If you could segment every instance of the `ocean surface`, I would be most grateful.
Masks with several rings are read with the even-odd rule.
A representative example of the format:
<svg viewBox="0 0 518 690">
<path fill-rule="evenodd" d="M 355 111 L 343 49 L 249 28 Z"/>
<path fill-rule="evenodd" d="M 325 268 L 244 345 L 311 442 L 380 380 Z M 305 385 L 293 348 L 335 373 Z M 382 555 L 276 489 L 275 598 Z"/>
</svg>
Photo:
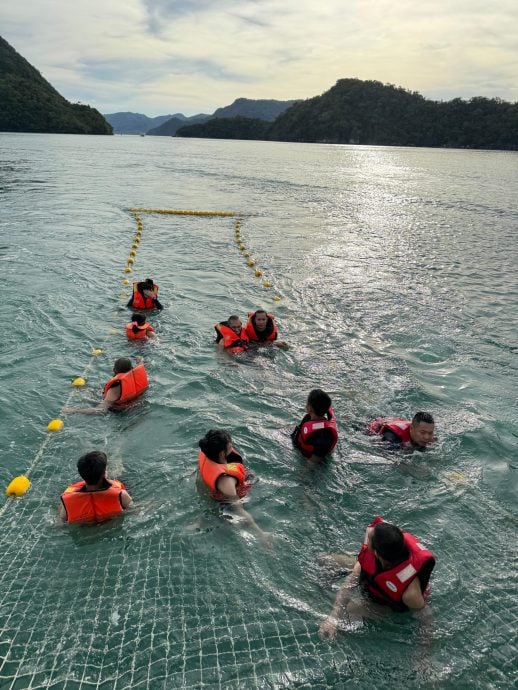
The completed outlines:
<svg viewBox="0 0 518 690">
<path fill-rule="evenodd" d="M 179 139 L 158 137 L 1 134 L 0 139 L 0 262 L 3 291 L 0 312 L 5 331 L 0 348 L 0 487 L 27 473 L 33 485 L 25 496 L 0 500 L 0 690 L 118 690 L 188 688 L 255 689 L 394 688 L 510 688 L 517 679 L 517 545 L 518 153 Z M 367 524 L 378 514 L 418 536 L 437 556 L 430 601 L 434 622 L 426 629 L 411 614 L 390 614 L 352 626 L 346 619 L 335 641 L 321 641 L 317 629 L 330 610 L 342 578 L 322 564 L 322 553 L 358 551 Z M 269 550 L 227 509 L 220 510 L 199 488 L 196 479 L 198 440 L 211 428 L 226 428 L 257 479 L 245 507 L 275 539 Z M 78 456 L 94 448 L 108 453 L 110 475 L 124 480 L 136 503 L 125 517 L 97 527 L 62 526 L 56 518 L 60 492 L 75 480 Z M 341 439 L 330 461 L 310 469 L 292 447 L 289 432 L 302 416 L 308 391 L 317 386 L 331 392 Z M 214 351 L 214 323 L 261 307 L 274 311 L 288 351 L 269 349 L 232 359 Z M 98 417 L 60 414 L 63 405 L 95 405 L 117 357 L 144 355 L 151 383 L 146 396 L 129 410 Z M 376 415 L 410 416 L 420 408 L 434 414 L 438 441 L 427 453 L 391 454 L 363 429 Z M 158 282 L 164 311 L 149 317 L 158 334 L 157 341 L 138 345 L 126 341 L 128 287 L 121 281 L 149 278 Z M 139 213 L 144 229 L 131 274 L 123 273 L 138 223 L 129 208 L 235 212 L 234 217 Z M 256 265 L 249 268 L 235 241 L 235 221 L 240 218 L 242 240 Z M 47 423 L 60 416 L 66 424 L 60 433 L 47 433 Z M 84 374 L 87 388 L 74 390 L 70 380 Z"/>
</svg>

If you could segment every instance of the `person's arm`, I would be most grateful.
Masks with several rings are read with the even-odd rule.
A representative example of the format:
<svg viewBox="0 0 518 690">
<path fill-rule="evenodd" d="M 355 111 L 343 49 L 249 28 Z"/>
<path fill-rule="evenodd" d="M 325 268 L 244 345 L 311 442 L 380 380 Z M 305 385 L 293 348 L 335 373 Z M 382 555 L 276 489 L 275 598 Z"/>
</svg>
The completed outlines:
<svg viewBox="0 0 518 690">
<path fill-rule="evenodd" d="M 399 447 L 402 445 L 401 440 L 392 430 L 386 429 L 382 434 L 382 439 L 387 442 L 393 447 Z"/>
<path fill-rule="evenodd" d="M 123 509 L 125 509 L 129 507 L 132 503 L 132 499 L 128 492 L 124 490 L 122 490 L 120 496 L 120 501 Z"/>
<path fill-rule="evenodd" d="M 133 304 L 133 293 L 130 298 L 126 305 L 127 308 L 132 308 Z"/>
<path fill-rule="evenodd" d="M 153 303 L 154 301 L 154 307 L 158 310 L 163 310 L 163 305 L 159 302 L 158 298 L 154 298 Z"/>
<path fill-rule="evenodd" d="M 156 336 L 155 329 L 151 326 L 149 326 L 146 331 L 147 337 L 149 338 L 153 338 Z"/>
<path fill-rule="evenodd" d="M 63 408 L 63 412 L 69 414 L 79 414 L 96 415 L 103 414 L 115 404 L 120 398 L 121 392 L 121 388 L 120 384 L 116 384 L 108 390 L 106 396 L 96 407 L 86 408 L 71 408 L 67 407 Z"/>
<path fill-rule="evenodd" d="M 320 625 L 319 632 L 322 637 L 330 639 L 334 639 L 336 635 L 337 625 L 344 608 L 350 597 L 350 591 L 358 583 L 361 570 L 361 565 L 357 560 L 352 571 L 346 578 L 338 592 L 331 612 L 324 622 Z"/>
<path fill-rule="evenodd" d="M 288 344 L 284 341 L 274 341 L 273 344 L 274 346 L 279 348 L 282 349 L 289 349 L 289 348 Z"/>
<path fill-rule="evenodd" d="M 402 599 L 403 603 L 411 610 L 420 610 L 425 608 L 426 603 L 422 594 L 420 584 L 418 578 L 416 577 L 407 588 L 403 594 Z"/>
<path fill-rule="evenodd" d="M 218 350 L 223 351 L 225 350 L 225 343 L 224 338 L 221 338 L 217 343 Z"/>
<path fill-rule="evenodd" d="M 62 500 L 60 500 L 60 505 L 58 511 L 59 518 L 63 521 L 67 521 L 68 515 L 67 517 L 67 512 L 65 508 Z"/>
<path fill-rule="evenodd" d="M 218 480 L 216 486 L 217 490 L 225 496 L 228 500 L 233 502 L 235 509 L 239 516 L 243 518 L 247 525 L 256 531 L 261 541 L 267 545 L 271 543 L 272 539 L 272 535 L 269 533 L 262 530 L 257 524 L 251 515 L 244 508 L 240 501 L 236 491 L 237 485 L 237 478 L 227 475 L 222 475 Z"/>
</svg>

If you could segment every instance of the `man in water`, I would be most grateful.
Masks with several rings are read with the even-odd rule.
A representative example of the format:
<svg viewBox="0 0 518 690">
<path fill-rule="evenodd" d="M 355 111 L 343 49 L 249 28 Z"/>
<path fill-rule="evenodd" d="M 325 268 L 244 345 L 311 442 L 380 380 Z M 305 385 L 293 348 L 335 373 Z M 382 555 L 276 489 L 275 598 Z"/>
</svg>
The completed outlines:
<svg viewBox="0 0 518 690">
<path fill-rule="evenodd" d="M 70 485 L 61 496 L 60 517 L 67 522 L 102 522 L 121 513 L 131 504 L 132 500 L 123 483 L 117 480 L 111 480 L 107 478 L 107 457 L 104 452 L 94 451 L 81 456 L 77 464 L 78 472 L 83 481 Z"/>
<path fill-rule="evenodd" d="M 411 421 L 395 417 L 378 418 L 371 423 L 368 429 L 368 433 L 372 434 L 379 435 L 393 447 L 404 447 L 416 449 L 421 451 L 426 449 L 426 447 L 435 441 L 434 432 L 435 423 L 431 414 L 422 411 L 416 413 Z"/>
<path fill-rule="evenodd" d="M 352 570 L 345 580 L 336 597 L 332 611 L 320 627 L 320 635 L 331 639 L 335 637 L 340 617 L 345 608 L 349 616 L 368 615 L 370 610 L 362 603 L 352 601 L 352 589 L 359 583 L 370 600 L 399 612 L 426 610 L 426 598 L 429 592 L 428 583 L 435 564 L 435 556 L 412 535 L 402 531 L 396 526 L 378 517 L 367 527 L 365 539 Z M 427 612 L 422 618 L 429 617 Z"/>
<path fill-rule="evenodd" d="M 149 382 L 142 358 L 137 358 L 137 365 L 133 367 L 130 359 L 124 357 L 116 360 L 113 367 L 114 376 L 105 384 L 103 392 L 103 399 L 97 406 L 89 408 L 72 408 L 64 407 L 63 413 L 73 414 L 75 413 L 92 415 L 103 414 L 109 409 L 122 407 L 139 396 L 148 388 Z"/>
</svg>

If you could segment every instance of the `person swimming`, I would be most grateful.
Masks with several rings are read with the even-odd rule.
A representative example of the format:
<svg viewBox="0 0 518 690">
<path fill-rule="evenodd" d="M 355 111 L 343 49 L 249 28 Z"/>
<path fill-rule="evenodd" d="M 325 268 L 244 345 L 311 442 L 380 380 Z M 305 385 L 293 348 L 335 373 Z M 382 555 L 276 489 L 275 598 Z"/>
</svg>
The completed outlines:
<svg viewBox="0 0 518 690">
<path fill-rule="evenodd" d="M 149 278 L 144 281 L 136 282 L 133 283 L 133 292 L 131 297 L 126 306 L 129 308 L 140 310 L 151 310 L 153 309 L 162 310 L 163 306 L 159 301 L 157 296 L 159 287 L 154 283 L 153 279 Z"/>
<path fill-rule="evenodd" d="M 131 315 L 132 321 L 126 325 L 126 334 L 129 340 L 146 340 L 155 337 L 155 330 L 146 320 L 145 316 L 139 313 L 135 313 Z"/>
</svg>

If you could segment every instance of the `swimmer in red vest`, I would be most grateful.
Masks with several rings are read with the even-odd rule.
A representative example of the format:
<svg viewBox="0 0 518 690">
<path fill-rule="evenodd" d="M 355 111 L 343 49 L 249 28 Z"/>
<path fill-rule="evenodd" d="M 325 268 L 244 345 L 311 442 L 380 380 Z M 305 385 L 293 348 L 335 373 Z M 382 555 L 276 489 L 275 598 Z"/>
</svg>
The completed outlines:
<svg viewBox="0 0 518 690">
<path fill-rule="evenodd" d="M 288 346 L 286 342 L 277 340 L 278 333 L 274 315 L 263 310 L 256 310 L 258 311 L 248 313 L 248 320 L 245 329 L 249 338 L 251 346 L 261 347 L 269 345 L 273 345 L 287 350 Z"/>
<path fill-rule="evenodd" d="M 261 541 L 269 546 L 273 538 L 271 534 L 263 531 L 257 524 L 252 517 L 243 507 L 239 500 L 247 494 L 251 486 L 241 457 L 233 447 L 230 435 L 224 430 L 213 429 L 208 431 L 199 442 L 200 451 L 198 456 L 199 476 L 215 500 L 231 502 L 237 514 L 251 527 L 256 531 Z"/>
<path fill-rule="evenodd" d="M 132 321 L 126 325 L 126 334 L 129 340 L 146 340 L 155 337 L 155 330 L 146 320 L 145 316 L 140 313 L 135 313 L 131 315 Z"/>
<path fill-rule="evenodd" d="M 139 397 L 148 387 L 149 383 L 147 374 L 141 357 L 137 358 L 137 365 L 133 367 L 130 359 L 126 358 L 120 358 L 115 361 L 113 370 L 115 375 L 105 384 L 103 392 L 103 400 L 96 407 L 86 408 L 64 408 L 63 412 L 70 414 L 78 413 L 91 415 L 98 414 L 102 414 L 110 409 L 115 409 L 124 407 L 127 403 Z"/>
<path fill-rule="evenodd" d="M 332 451 L 338 440 L 336 422 L 330 396 L 321 389 L 314 389 L 309 393 L 306 405 L 306 413 L 301 422 L 294 430 L 291 435 L 293 443 L 308 460 L 315 462 L 320 461 Z"/>
<path fill-rule="evenodd" d="M 378 604 L 385 605 L 398 612 L 425 610 L 427 596 L 429 592 L 428 584 L 435 562 L 434 555 L 412 535 L 378 517 L 367 528 L 365 539 L 352 570 L 345 580 L 336 597 L 332 611 L 320 627 L 321 637 L 335 638 L 340 617 L 345 607 L 349 616 L 367 615 L 369 611 L 365 607 L 352 601 L 352 590 L 358 583 L 371 600 Z"/>
<path fill-rule="evenodd" d="M 77 463 L 78 471 L 83 480 L 69 486 L 61 496 L 60 517 L 69 523 L 78 522 L 102 522 L 120 514 L 133 502 L 121 481 L 108 479 L 106 474 L 107 464 L 107 457 L 105 453 L 98 451 L 93 451 L 82 456 Z"/>
<path fill-rule="evenodd" d="M 133 292 L 131 297 L 126 306 L 132 309 L 145 310 L 149 310 L 153 309 L 162 310 L 163 306 L 159 301 L 157 297 L 158 291 L 158 287 L 150 277 L 144 281 L 137 282 L 133 283 Z"/>
<path fill-rule="evenodd" d="M 228 319 L 215 325 L 216 335 L 215 341 L 220 351 L 225 351 L 234 354 L 247 350 L 249 345 L 249 339 L 240 319 L 237 315 L 231 315 Z"/>
<path fill-rule="evenodd" d="M 421 451 L 436 440 L 434 433 L 435 423 L 431 414 L 424 412 L 417 412 L 411 421 L 396 417 L 377 418 L 369 426 L 368 433 L 372 434 L 379 435 L 393 447 L 403 446 Z"/>
</svg>

